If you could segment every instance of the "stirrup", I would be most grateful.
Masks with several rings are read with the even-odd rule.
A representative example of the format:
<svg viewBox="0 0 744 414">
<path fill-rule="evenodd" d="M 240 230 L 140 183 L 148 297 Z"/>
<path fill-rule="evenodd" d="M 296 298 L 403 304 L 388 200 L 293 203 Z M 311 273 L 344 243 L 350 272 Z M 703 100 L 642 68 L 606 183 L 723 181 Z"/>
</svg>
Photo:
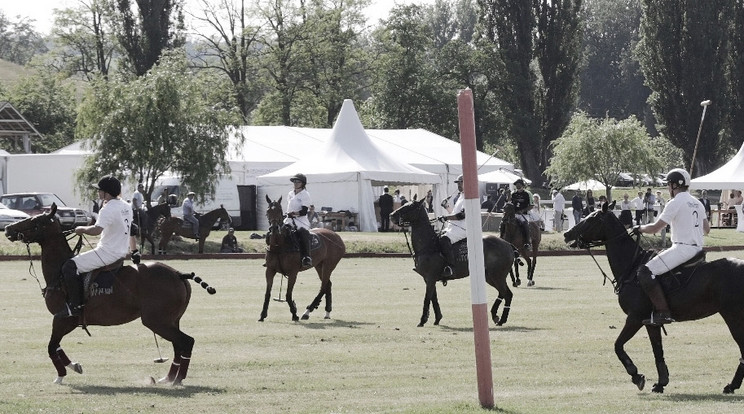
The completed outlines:
<svg viewBox="0 0 744 414">
<path fill-rule="evenodd" d="M 82 306 L 71 307 L 69 303 L 65 303 L 65 308 L 58 312 L 54 315 L 54 319 L 57 319 L 73 317 L 79 317 L 82 312 Z"/>
<path fill-rule="evenodd" d="M 442 275 L 442 276 L 446 277 L 450 277 L 454 275 L 454 273 L 452 267 L 453 266 L 447 265 L 443 268 Z"/>
<path fill-rule="evenodd" d="M 302 258 L 302 266 L 312 266 L 312 259 L 310 256 L 306 256 Z"/>
<path fill-rule="evenodd" d="M 665 324 L 671 323 L 675 321 L 668 312 L 659 312 L 653 311 L 650 319 L 646 319 L 641 322 L 645 325 L 654 326 L 660 327 Z"/>
</svg>

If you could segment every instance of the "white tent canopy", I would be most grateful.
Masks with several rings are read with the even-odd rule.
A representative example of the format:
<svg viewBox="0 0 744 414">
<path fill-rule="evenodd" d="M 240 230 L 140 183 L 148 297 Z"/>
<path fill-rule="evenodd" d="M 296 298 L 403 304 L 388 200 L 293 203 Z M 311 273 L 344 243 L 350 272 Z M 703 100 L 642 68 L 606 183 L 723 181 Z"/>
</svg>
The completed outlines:
<svg viewBox="0 0 744 414">
<path fill-rule="evenodd" d="M 505 169 L 497 170 L 477 175 L 480 182 L 490 183 L 509 184 L 513 184 L 517 180 L 521 178 L 527 185 L 531 185 L 531 180 L 522 177 L 514 173 L 513 171 Z"/>
<path fill-rule="evenodd" d="M 588 180 L 574 183 L 567 186 L 563 187 L 563 190 L 585 191 L 588 190 L 597 191 L 601 191 L 606 190 L 606 186 L 600 182 L 593 179 Z"/>
<path fill-rule="evenodd" d="M 709 174 L 692 179 L 690 189 L 717 189 L 740 188 L 744 188 L 744 143 L 734 157 L 722 166 Z"/>
<path fill-rule="evenodd" d="M 336 211 L 342 209 L 358 213 L 358 225 L 361 231 L 373 232 L 377 230 L 372 185 L 393 184 L 440 184 L 440 176 L 412 166 L 400 160 L 395 154 L 386 152 L 369 138 L 360 121 L 352 101 L 347 99 L 344 103 L 328 140 L 322 145 L 306 149 L 303 157 L 298 161 L 286 167 L 258 177 L 258 181 L 264 193 L 273 199 L 286 195 L 291 188 L 289 178 L 300 171 L 308 177 L 308 190 L 316 206 L 332 205 Z M 263 211 L 265 201 L 259 197 L 259 211 Z"/>
</svg>

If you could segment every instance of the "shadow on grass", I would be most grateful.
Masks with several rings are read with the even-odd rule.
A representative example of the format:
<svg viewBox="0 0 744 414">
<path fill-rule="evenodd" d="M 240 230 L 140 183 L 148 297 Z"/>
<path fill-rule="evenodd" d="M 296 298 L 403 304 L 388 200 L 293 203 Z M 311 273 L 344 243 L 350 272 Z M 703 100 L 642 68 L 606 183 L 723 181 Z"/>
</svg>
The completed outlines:
<svg viewBox="0 0 744 414">
<path fill-rule="evenodd" d="M 174 386 L 163 384 L 158 385 L 126 386 L 117 387 L 113 386 L 89 385 L 68 385 L 69 388 L 84 394 L 101 395 L 134 394 L 149 394 L 165 396 L 184 397 L 190 397 L 199 394 L 222 394 L 227 392 L 227 389 L 202 386 L 193 386 L 189 385 L 183 386 Z"/>
<path fill-rule="evenodd" d="M 512 325 L 500 326 L 494 326 L 492 321 L 489 327 L 489 332 L 531 332 L 543 330 L 543 329 L 531 327 L 519 326 Z M 438 326 L 440 329 L 451 332 L 473 332 L 473 327 L 464 327 L 460 326 L 456 327 L 448 326 L 444 324 L 440 323 Z"/>
<path fill-rule="evenodd" d="M 664 394 L 663 398 L 670 401 L 677 402 L 740 402 L 744 400 L 744 395 L 728 394 L 723 394 L 722 392 L 718 394 L 713 393 L 709 394 L 702 394 L 704 393 L 696 394 L 687 393 L 677 394 Z M 649 398 L 658 397 L 655 395 L 649 394 Z"/>
<path fill-rule="evenodd" d="M 319 329 L 342 328 L 346 328 L 357 329 L 363 326 L 368 326 L 375 325 L 377 324 L 369 322 L 347 321 L 349 320 L 335 319 L 325 320 L 320 316 L 321 319 L 313 321 L 312 316 L 310 320 L 302 321 L 297 323 L 307 329 Z"/>
</svg>

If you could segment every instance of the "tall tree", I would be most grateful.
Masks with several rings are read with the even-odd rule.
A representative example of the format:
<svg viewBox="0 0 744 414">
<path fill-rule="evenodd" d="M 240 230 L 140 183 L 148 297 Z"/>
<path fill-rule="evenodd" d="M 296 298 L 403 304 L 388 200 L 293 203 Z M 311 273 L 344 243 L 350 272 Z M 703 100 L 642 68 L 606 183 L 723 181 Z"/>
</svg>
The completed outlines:
<svg viewBox="0 0 744 414">
<path fill-rule="evenodd" d="M 728 56 L 728 31 L 731 27 L 732 0 L 713 0 L 701 2 L 692 0 L 673 1 L 657 0 L 643 0 L 642 39 L 638 47 L 638 54 L 647 84 L 652 90 L 649 102 L 659 123 L 660 132 L 674 144 L 683 149 L 687 160 L 685 166 L 689 170 L 701 117 L 700 102 L 709 99 L 714 103 L 707 110 L 695 161 L 694 176 L 705 174 L 721 159 L 720 131 L 727 86 L 724 74 Z"/>
<path fill-rule="evenodd" d="M 32 57 L 38 54 L 45 53 L 47 48 L 41 35 L 33 29 L 34 20 L 27 17 L 16 16 L 16 20 L 11 20 L 0 10 L 0 58 L 20 65 L 24 65 L 30 62 Z"/>
<path fill-rule="evenodd" d="M 183 0 L 134 0 L 138 7 L 134 8 L 131 0 L 107 0 L 113 2 L 117 36 L 126 56 L 125 65 L 135 76 L 141 76 L 148 72 L 157 62 L 164 50 L 173 49 L 183 46 L 185 39 L 183 35 L 184 26 L 183 9 Z"/>
<path fill-rule="evenodd" d="M 189 71 L 185 56 L 175 51 L 164 54 L 159 64 L 142 77 L 130 81 L 116 77 L 106 82 L 95 81 L 92 85 L 81 107 L 77 125 L 77 136 L 88 140 L 93 153 L 79 177 L 79 182 L 88 183 L 104 174 L 113 174 L 146 183 L 148 200 L 156 181 L 167 171 L 180 175 L 183 183 L 198 194 L 201 199 L 214 193 L 218 176 L 229 171 L 226 154 L 231 126 L 242 121 L 239 113 L 221 109 L 203 98 L 203 87 Z"/>
<path fill-rule="evenodd" d="M 260 48 L 258 43 L 259 27 L 250 24 L 251 18 L 251 10 L 247 9 L 244 0 L 240 0 L 238 6 L 231 0 L 221 0 L 215 5 L 213 1 L 202 0 L 200 4 L 201 8 L 201 15 L 193 15 L 194 19 L 202 25 L 208 27 L 209 31 L 202 30 L 196 34 L 201 39 L 202 47 L 194 58 L 200 67 L 211 70 L 215 70 L 228 78 L 232 87 L 231 94 L 241 112 L 245 123 L 250 122 L 251 113 L 257 106 L 263 91 L 262 83 L 259 79 L 258 55 Z"/>
<path fill-rule="evenodd" d="M 651 91 L 644 84 L 644 79 L 638 61 L 633 52 L 640 38 L 639 30 L 641 17 L 641 0 L 585 0 L 586 28 L 584 38 L 584 54 L 585 62 L 580 77 L 580 89 L 579 108 L 587 112 L 590 116 L 623 119 L 633 115 L 642 120 L 646 118 L 647 99 Z"/>
<path fill-rule="evenodd" d="M 730 96 L 728 100 L 730 109 L 727 114 L 728 122 L 728 135 L 730 135 L 732 143 L 738 148 L 744 140 L 744 0 L 734 0 L 734 7 L 732 28 L 729 32 L 732 37 L 730 41 L 730 61 L 727 72 L 727 84 L 730 85 Z"/>
<path fill-rule="evenodd" d="M 114 53 L 116 49 L 116 41 L 113 37 L 111 23 L 110 9 L 106 5 L 105 0 L 79 0 L 78 6 L 65 9 L 55 9 L 55 25 L 52 30 L 52 34 L 58 46 L 52 51 L 55 57 L 52 61 L 59 71 L 63 71 L 71 75 L 76 74 L 89 81 L 98 76 L 108 77 Z"/>
</svg>

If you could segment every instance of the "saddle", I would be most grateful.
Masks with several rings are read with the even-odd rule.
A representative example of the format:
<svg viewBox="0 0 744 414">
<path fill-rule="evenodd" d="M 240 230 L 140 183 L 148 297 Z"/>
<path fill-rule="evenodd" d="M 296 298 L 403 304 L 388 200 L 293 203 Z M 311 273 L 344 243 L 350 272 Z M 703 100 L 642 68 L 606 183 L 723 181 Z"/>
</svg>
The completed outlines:
<svg viewBox="0 0 744 414">
<path fill-rule="evenodd" d="M 296 231 L 292 229 L 289 234 L 288 242 L 285 242 L 284 246 L 282 251 L 286 253 L 291 252 L 300 252 L 300 239 Z M 309 232 L 310 236 L 310 252 L 314 251 L 318 249 L 322 246 L 322 242 L 320 238 L 314 232 Z M 268 237 L 267 242 L 268 244 Z"/>
<path fill-rule="evenodd" d="M 706 263 L 706 255 L 705 251 L 701 251 L 689 260 L 668 272 L 660 275 L 660 282 L 664 291 L 668 293 L 681 289 L 688 285 L 694 275 L 696 270 L 702 265 Z"/>
<path fill-rule="evenodd" d="M 182 224 L 181 226 L 183 230 L 193 230 L 194 225 L 193 227 L 192 223 L 184 219 L 182 220 Z M 199 223 L 200 221 L 201 213 L 195 213 L 194 216 L 197 220 Z"/>
<path fill-rule="evenodd" d="M 113 287 L 116 275 L 123 266 L 124 262 L 123 258 L 111 264 L 94 270 L 83 275 L 82 274 L 83 288 L 83 303 L 87 302 L 91 297 L 103 295 L 109 295 L 113 293 Z"/>
</svg>

